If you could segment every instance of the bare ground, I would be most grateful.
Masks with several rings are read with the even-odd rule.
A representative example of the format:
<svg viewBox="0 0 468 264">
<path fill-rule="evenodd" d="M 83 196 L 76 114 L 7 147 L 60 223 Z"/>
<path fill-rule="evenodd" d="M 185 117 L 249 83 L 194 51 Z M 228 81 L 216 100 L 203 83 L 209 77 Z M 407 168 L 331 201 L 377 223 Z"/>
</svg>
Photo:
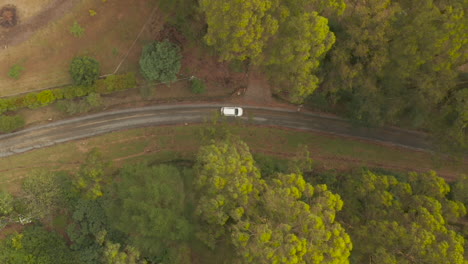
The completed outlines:
<svg viewBox="0 0 468 264">
<path fill-rule="evenodd" d="M 2 30 L 0 36 L 0 47 L 4 48 L 7 46 L 17 45 L 27 40 L 31 36 L 39 29 L 45 26 L 50 22 L 55 20 L 61 17 L 67 13 L 79 0 L 55 0 L 42 9 L 44 10 L 34 16 L 24 21 L 23 22 L 20 15 L 20 23 L 13 27 L 7 30 Z M 18 6 L 19 11 L 21 12 L 21 6 Z"/>
</svg>

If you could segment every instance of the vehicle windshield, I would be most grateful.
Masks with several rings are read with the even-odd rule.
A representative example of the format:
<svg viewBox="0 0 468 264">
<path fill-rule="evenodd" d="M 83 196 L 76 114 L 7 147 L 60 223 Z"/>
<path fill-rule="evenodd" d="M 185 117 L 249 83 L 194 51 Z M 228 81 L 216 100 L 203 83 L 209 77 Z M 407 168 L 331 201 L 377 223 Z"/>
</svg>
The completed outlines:
<svg viewBox="0 0 468 264">
<path fill-rule="evenodd" d="M 238 109 L 235 109 L 235 115 L 238 115 Z"/>
</svg>

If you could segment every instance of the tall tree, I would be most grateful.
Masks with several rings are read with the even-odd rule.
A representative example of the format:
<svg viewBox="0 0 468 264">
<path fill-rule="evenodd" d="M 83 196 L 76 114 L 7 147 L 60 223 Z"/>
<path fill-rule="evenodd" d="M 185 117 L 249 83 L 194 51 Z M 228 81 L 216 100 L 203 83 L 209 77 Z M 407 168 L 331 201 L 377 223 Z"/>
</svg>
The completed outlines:
<svg viewBox="0 0 468 264">
<path fill-rule="evenodd" d="M 346 226 L 354 243 L 354 248 L 350 258 L 353 263 L 444 263 L 463 263 L 463 237 L 456 233 L 447 222 L 465 214 L 466 210 L 462 204 L 451 201 L 446 197 L 449 188 L 445 181 L 433 173 L 423 174 L 417 174 L 413 173 L 403 180 L 399 180 L 393 176 L 376 174 L 369 171 L 364 171 L 360 174 L 354 175 L 342 175 L 336 182 L 333 189 L 341 195 L 346 205 L 338 215 L 338 220 Z"/>
<path fill-rule="evenodd" d="M 120 172 L 112 193 L 114 199 L 107 210 L 108 218 L 113 219 L 111 223 L 113 227 L 129 235 L 131 244 L 140 249 L 144 255 L 159 261 L 171 261 L 177 251 L 179 245 L 184 243 L 189 238 L 191 231 L 191 225 L 184 216 L 184 187 L 179 171 L 175 167 L 164 165 L 152 167 L 145 164 L 138 164 L 124 167 Z"/>
<path fill-rule="evenodd" d="M 243 219 L 232 226 L 232 241 L 242 259 L 241 263 L 347 263 L 352 246 L 350 238 L 341 225 L 335 221 L 335 214 L 344 206 L 339 196 L 328 191 L 326 185 L 313 186 L 305 182 L 300 174 L 280 174 L 265 191 L 260 198 L 258 211 L 246 211 Z"/>
<path fill-rule="evenodd" d="M 344 113 L 356 120 L 367 124 L 380 125 L 387 123 L 402 124 L 416 128 L 428 128 L 442 124 L 434 122 L 444 101 L 453 91 L 457 74 L 457 68 L 467 60 L 466 45 L 468 41 L 466 34 L 466 19 L 461 1 L 435 1 L 431 0 L 417 1 L 399 0 L 401 1 L 375 0 L 360 2 L 349 0 L 347 8 L 342 18 L 334 18 L 334 31 L 337 36 L 337 42 L 326 62 L 326 66 L 322 70 L 325 81 L 322 90 L 332 103 L 339 102 L 347 106 Z"/>
<path fill-rule="evenodd" d="M 304 98 L 314 92 L 320 82 L 319 78 L 315 74 L 320 64 L 320 61 L 330 49 L 335 41 L 334 35 L 329 29 L 327 19 L 318 15 L 316 12 L 304 12 L 296 14 L 290 11 L 291 15 L 285 18 L 285 21 L 281 24 L 277 38 L 275 38 L 266 52 L 266 57 L 263 62 L 272 76 L 279 86 L 285 87 L 292 86 L 285 89 L 290 92 L 290 101 L 297 103 L 301 103 Z"/>
<path fill-rule="evenodd" d="M 333 194 L 323 185 L 314 187 L 306 183 L 300 174 L 281 174 L 270 183 L 263 181 L 246 144 L 240 141 L 220 141 L 201 148 L 197 158 L 197 189 L 200 195 L 197 210 L 202 226 L 199 237 L 212 248 L 216 246 L 216 239 L 226 238 L 235 247 L 239 263 L 347 263 L 351 248 L 351 241 L 341 225 L 335 221 L 335 214 L 343 205 L 339 196 Z"/>
<path fill-rule="evenodd" d="M 271 14 L 279 5 L 279 0 L 249 0 L 245 1 L 229 0 L 222 1 L 212 0 L 200 0 L 200 7 L 205 13 L 208 26 L 208 31 L 205 37 L 206 44 L 213 46 L 220 52 L 221 56 L 224 60 L 232 60 L 234 59 L 243 60 L 260 56 L 268 39 L 274 35 L 278 29 L 278 20 Z"/>
<path fill-rule="evenodd" d="M 264 187 L 264 183 L 260 178 L 260 172 L 256 167 L 253 158 L 247 145 L 243 142 L 238 141 L 232 142 L 219 142 L 201 147 L 197 156 L 197 175 L 196 186 L 199 193 L 202 194 L 198 202 L 196 213 L 202 219 L 202 231 L 198 233 L 198 237 L 208 245 L 213 248 L 216 240 L 225 234 L 226 230 L 225 225 L 233 219 L 239 219 L 246 210 L 254 210 L 258 200 L 258 196 L 260 192 Z"/>
<path fill-rule="evenodd" d="M 11 235 L 0 242 L 0 263 L 17 264 L 37 264 L 41 263 L 54 264 L 72 264 L 79 263 L 76 259 L 74 254 L 68 248 L 65 242 L 61 236 L 54 232 L 50 232 L 43 228 L 38 226 L 29 226 L 20 234 Z"/>
<path fill-rule="evenodd" d="M 64 192 L 68 191 L 62 188 L 61 183 L 65 175 L 58 173 L 43 171 L 37 171 L 25 179 L 22 185 L 21 205 L 20 213 L 23 213 L 27 216 L 35 218 L 43 218 L 49 215 L 55 210 L 64 205 L 66 196 Z"/>
<path fill-rule="evenodd" d="M 142 55 L 139 62 L 140 66 L 141 72 L 146 79 L 150 81 L 171 82 L 175 81 L 177 78 L 177 74 L 180 70 L 181 66 L 181 59 L 180 48 L 176 45 L 172 43 L 167 40 L 161 42 L 157 42 L 151 43 L 143 47 Z"/>
<path fill-rule="evenodd" d="M 95 147 L 92 151 L 87 154 L 85 162 L 80 168 L 77 174 L 75 175 L 73 184 L 77 191 L 82 193 L 85 198 L 90 199 L 95 199 L 103 195 L 102 188 L 102 183 L 105 170 L 109 165 L 109 163 L 104 161 L 99 151 Z"/>
</svg>

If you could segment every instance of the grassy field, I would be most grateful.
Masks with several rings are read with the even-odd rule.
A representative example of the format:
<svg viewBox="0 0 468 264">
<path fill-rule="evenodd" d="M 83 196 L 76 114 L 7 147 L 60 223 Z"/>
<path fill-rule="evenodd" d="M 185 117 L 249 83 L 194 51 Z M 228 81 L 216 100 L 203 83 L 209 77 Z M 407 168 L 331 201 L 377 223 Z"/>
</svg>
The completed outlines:
<svg viewBox="0 0 468 264">
<path fill-rule="evenodd" d="M 0 97 L 18 93 L 67 84 L 71 81 L 68 71 L 71 60 L 74 56 L 87 55 L 97 58 L 101 65 L 101 74 L 111 73 L 125 56 L 130 47 L 156 5 L 156 1 L 136 0 L 129 4 L 127 0 L 98 1 L 92 0 L 83 0 L 61 19 L 51 22 L 38 31 L 26 41 L 18 45 L 9 47 L 0 53 L 0 60 L 4 63 L 0 64 Z M 135 69 L 137 64 L 141 46 L 151 41 L 153 37 L 150 30 L 146 30 L 140 37 L 130 55 L 125 67 Z M 9 69 L 16 64 L 23 66 L 24 70 L 18 81 L 8 77 Z M 69 30 L 76 20 L 85 30 L 82 37 L 74 37 Z M 156 12 L 155 17 L 164 18 L 162 14 Z M 91 16 L 90 10 L 96 11 L 95 15 Z M 22 5 L 17 4 L 19 11 Z"/>
<path fill-rule="evenodd" d="M 28 175 L 32 170 L 40 169 L 63 170 L 73 170 L 78 167 L 84 159 L 86 153 L 95 147 L 99 148 L 105 159 L 113 161 L 114 166 L 120 166 L 125 163 L 145 160 L 149 162 L 162 162 L 177 159 L 193 159 L 200 145 L 206 141 L 200 132 L 207 125 L 151 127 L 118 132 L 63 144 L 1 159 L 0 164 L 0 185 L 8 188 L 12 193 L 16 191 L 22 179 Z M 383 146 L 363 141 L 359 141 L 315 133 L 309 133 L 265 127 L 258 127 L 240 124 L 228 126 L 231 132 L 238 135 L 249 144 L 253 153 L 259 153 L 284 158 L 292 157 L 300 144 L 307 145 L 316 163 L 317 169 L 330 169 L 345 170 L 358 167 L 379 167 L 396 171 L 423 171 L 434 170 L 447 179 L 452 180 L 464 173 L 468 173 L 468 164 L 453 160 L 449 161 L 427 153 Z"/>
</svg>

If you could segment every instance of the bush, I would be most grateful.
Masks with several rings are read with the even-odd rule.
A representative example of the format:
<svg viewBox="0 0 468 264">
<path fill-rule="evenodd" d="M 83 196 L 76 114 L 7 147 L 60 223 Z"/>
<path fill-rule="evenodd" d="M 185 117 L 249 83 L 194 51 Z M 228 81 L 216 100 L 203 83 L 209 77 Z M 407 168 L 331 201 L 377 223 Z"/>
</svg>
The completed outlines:
<svg viewBox="0 0 468 264">
<path fill-rule="evenodd" d="M 98 93 L 91 93 L 87 96 L 86 97 L 86 102 L 90 107 L 94 108 L 100 106 L 102 104 L 101 97 Z"/>
<path fill-rule="evenodd" d="M 113 75 L 101 80 L 97 80 L 95 84 L 90 86 L 70 86 L 63 88 L 57 88 L 49 90 L 45 90 L 38 93 L 34 92 L 23 95 L 16 96 L 8 98 L 0 98 L 0 114 L 11 111 L 27 107 L 32 109 L 49 105 L 53 103 L 57 100 L 66 99 L 73 99 L 78 97 L 89 96 L 86 100 L 91 104 L 96 106 L 100 105 L 100 97 L 99 93 L 109 93 L 120 90 L 135 88 L 136 84 L 136 80 L 134 72 L 122 75 Z M 71 106 L 72 110 L 66 110 L 66 112 L 82 112 L 86 107 L 82 105 L 75 105 Z"/>
<path fill-rule="evenodd" d="M 139 62 L 141 69 L 143 75 L 147 80 L 152 81 L 171 82 L 176 80 L 176 75 L 179 71 L 181 67 L 181 59 L 180 48 L 174 44 L 166 40 L 162 42 L 155 42 L 151 44 L 145 46 L 143 49 L 142 55 Z"/>
<path fill-rule="evenodd" d="M 89 112 L 90 111 L 99 107 L 102 103 L 100 95 L 97 93 L 90 93 L 89 95 L 83 98 L 81 98 L 77 100 L 62 100 L 57 103 L 57 108 L 61 111 L 65 113 L 70 115 Z"/>
<path fill-rule="evenodd" d="M 206 89 L 206 86 L 203 80 L 197 79 L 196 78 L 191 81 L 191 88 L 192 92 L 196 94 L 200 94 L 205 93 Z"/>
<path fill-rule="evenodd" d="M 111 93 L 115 91 L 119 91 L 128 89 L 136 87 L 137 83 L 136 82 L 136 78 L 134 73 L 126 73 L 128 74 L 118 75 L 112 75 L 107 77 L 103 80 L 98 80 L 96 88 L 97 92 L 104 94 L 109 93 Z"/>
<path fill-rule="evenodd" d="M 0 132 L 5 133 L 7 133 L 12 132 L 21 128 L 25 126 L 25 121 L 23 117 L 19 116 L 0 116 Z"/>
<path fill-rule="evenodd" d="M 54 93 L 50 90 L 46 90 L 39 92 L 37 95 L 37 101 L 41 107 L 44 106 L 46 106 L 54 102 L 55 102 L 56 99 Z"/>
<path fill-rule="evenodd" d="M 70 67 L 70 72 L 73 80 L 76 85 L 90 86 L 99 78 L 100 72 L 100 67 L 99 63 L 96 59 L 86 56 L 81 57 L 75 57 L 72 61 Z"/>
<path fill-rule="evenodd" d="M 83 35 L 85 31 L 85 29 L 79 25 L 80 24 L 76 21 L 74 21 L 74 23 L 70 29 L 70 34 L 71 32 L 74 36 L 79 38 L 79 37 L 83 36 Z"/>
<path fill-rule="evenodd" d="M 16 64 L 11 67 L 9 72 L 8 75 L 12 78 L 18 80 L 20 77 L 22 72 L 25 68 L 22 66 L 18 64 Z"/>
<path fill-rule="evenodd" d="M 56 106 L 61 111 L 69 115 L 70 115 L 87 112 L 91 110 L 91 108 L 88 103 L 84 100 L 80 99 L 76 101 L 74 100 L 69 100 L 71 101 L 65 100 L 59 101 Z"/>
</svg>

